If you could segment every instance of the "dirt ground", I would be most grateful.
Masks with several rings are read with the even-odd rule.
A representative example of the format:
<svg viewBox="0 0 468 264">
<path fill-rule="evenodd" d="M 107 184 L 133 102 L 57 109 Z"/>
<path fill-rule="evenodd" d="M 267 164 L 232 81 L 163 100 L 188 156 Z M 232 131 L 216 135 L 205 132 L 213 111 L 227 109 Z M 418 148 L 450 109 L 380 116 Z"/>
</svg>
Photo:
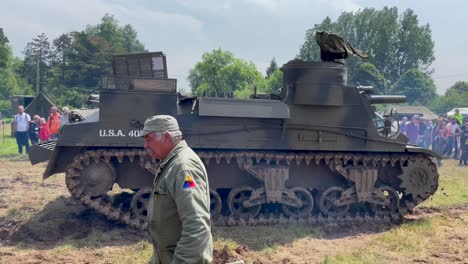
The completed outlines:
<svg viewBox="0 0 468 264">
<path fill-rule="evenodd" d="M 384 226 L 372 225 L 350 226 L 346 227 L 328 226 L 313 227 L 301 225 L 292 226 L 238 227 L 214 228 L 216 264 L 242 259 L 247 263 L 468 263 L 468 193 L 460 195 L 466 202 L 446 206 L 430 207 L 420 207 L 400 225 Z M 41 175 L 46 165 L 31 166 L 25 158 L 0 159 L 0 263 L 146 263 L 151 256 L 152 248 L 144 232 L 133 230 L 109 220 L 71 198 L 65 186 L 63 175 L 58 175 L 43 181 Z M 468 169 L 456 170 L 457 174 L 464 173 L 468 179 Z M 445 196 L 449 190 L 443 190 Z M 461 181 L 458 185 L 468 183 Z"/>
</svg>

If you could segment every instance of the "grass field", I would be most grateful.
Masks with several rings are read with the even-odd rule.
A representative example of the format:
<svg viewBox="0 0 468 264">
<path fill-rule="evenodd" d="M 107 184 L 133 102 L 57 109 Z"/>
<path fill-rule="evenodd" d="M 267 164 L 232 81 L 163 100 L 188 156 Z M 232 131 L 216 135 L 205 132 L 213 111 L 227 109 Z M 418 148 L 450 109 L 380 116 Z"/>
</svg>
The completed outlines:
<svg viewBox="0 0 468 264">
<path fill-rule="evenodd" d="M 18 149 L 15 138 L 10 136 L 11 134 L 11 128 L 10 123 L 11 121 L 4 119 L 5 124 L 4 122 L 3 128 L 1 125 L 0 128 L 0 157 L 8 157 L 17 156 L 18 154 Z"/>
<path fill-rule="evenodd" d="M 347 254 L 339 254 L 327 256 L 324 262 L 327 263 L 408 263 L 412 262 L 433 263 L 464 263 L 468 258 L 468 249 L 466 245 L 468 237 L 468 213 L 464 213 L 454 216 L 443 215 L 436 217 L 430 217 L 406 223 L 399 227 L 378 236 L 370 243 Z"/>
<path fill-rule="evenodd" d="M 444 160 L 443 165 L 439 170 L 440 177 L 439 180 L 439 187 L 437 192 L 429 199 L 424 202 L 421 206 L 437 207 L 441 207 L 443 208 L 448 206 L 466 203 L 468 202 L 468 166 L 458 166 L 458 161 L 451 159 L 449 160 Z"/>
<path fill-rule="evenodd" d="M 287 226 L 235 227 L 213 228 L 217 264 L 242 258 L 248 263 L 460 263 L 467 263 L 468 257 L 468 167 L 459 167 L 456 160 L 444 160 L 443 166 L 439 168 L 440 178 L 440 186 L 436 194 L 418 207 L 414 215 L 409 216 L 403 224 L 396 226 L 361 225 L 344 228 L 332 226 L 328 227 L 318 227 L 301 225 Z M 146 263 L 152 253 L 152 246 L 148 241 L 144 232 L 129 229 L 122 225 L 109 221 L 99 214 L 85 207 L 70 197 L 64 183 L 63 173 L 43 181 L 41 175 L 45 168 L 45 164 L 31 166 L 24 157 L 17 158 L 15 147 L 10 153 L 2 148 L 0 155 L 9 157 L 0 158 L 0 263 Z M 10 139 L 8 144 L 16 147 L 15 139 Z"/>
</svg>

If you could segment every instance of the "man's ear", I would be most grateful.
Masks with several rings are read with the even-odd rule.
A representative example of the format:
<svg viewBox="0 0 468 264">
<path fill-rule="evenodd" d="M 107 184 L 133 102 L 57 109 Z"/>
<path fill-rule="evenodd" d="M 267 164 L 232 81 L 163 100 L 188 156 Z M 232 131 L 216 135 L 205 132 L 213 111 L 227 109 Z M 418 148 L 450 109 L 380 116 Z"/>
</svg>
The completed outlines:
<svg viewBox="0 0 468 264">
<path fill-rule="evenodd" d="M 164 131 L 164 137 L 166 142 L 172 142 L 170 133 L 168 132 L 170 131 L 166 131 L 165 133 Z"/>
</svg>

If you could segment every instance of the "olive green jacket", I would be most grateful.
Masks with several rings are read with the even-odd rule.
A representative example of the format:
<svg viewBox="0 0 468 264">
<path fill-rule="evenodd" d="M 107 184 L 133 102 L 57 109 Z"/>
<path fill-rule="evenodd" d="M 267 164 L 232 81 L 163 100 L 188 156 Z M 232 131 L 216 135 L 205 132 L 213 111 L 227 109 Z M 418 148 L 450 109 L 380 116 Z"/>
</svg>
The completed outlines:
<svg viewBox="0 0 468 264">
<path fill-rule="evenodd" d="M 213 247 L 211 234 L 210 211 L 210 201 L 208 181 L 206 170 L 202 162 L 192 149 L 188 147 L 185 141 L 180 141 L 160 164 L 161 171 L 155 178 L 152 196 L 150 200 L 148 216 L 149 225 L 148 229 L 154 245 L 154 254 L 151 263 L 211 263 Z"/>
</svg>

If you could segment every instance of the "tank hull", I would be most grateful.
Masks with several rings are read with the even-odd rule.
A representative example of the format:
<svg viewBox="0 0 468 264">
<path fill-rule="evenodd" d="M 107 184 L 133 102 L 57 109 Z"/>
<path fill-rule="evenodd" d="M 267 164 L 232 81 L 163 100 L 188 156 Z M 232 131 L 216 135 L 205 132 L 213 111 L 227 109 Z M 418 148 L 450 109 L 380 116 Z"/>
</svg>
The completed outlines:
<svg viewBox="0 0 468 264">
<path fill-rule="evenodd" d="M 432 195 L 438 187 L 438 175 L 436 167 L 430 159 L 437 154 L 414 146 L 408 146 L 406 136 L 391 131 L 391 116 L 379 121 L 371 103 L 405 99 L 400 97 L 376 97 L 369 94 L 372 90 L 346 86 L 346 68 L 343 64 L 293 61 L 283 66 L 284 78 L 282 93 L 275 99 L 241 99 L 201 97 L 185 97 L 175 92 L 175 82 L 170 79 L 121 82 L 112 82 L 113 90 L 101 90 L 99 108 L 83 114 L 81 119 L 64 126 L 58 141 L 32 147 L 30 158 L 33 163 L 50 160 L 43 178 L 65 171 L 67 187 L 73 196 L 111 219 L 118 220 L 137 228 L 146 228 L 147 203 L 151 196 L 152 183 L 158 171 L 158 161 L 152 159 L 143 148 L 143 140 L 140 136 L 145 119 L 156 114 L 172 115 L 177 119 L 185 140 L 202 159 L 207 169 L 210 186 L 212 219 L 219 225 L 268 224 L 291 222 L 316 222 L 393 221 L 398 220 L 415 206 Z M 119 195 L 109 191 L 116 183 L 123 190 Z M 122 91 L 119 87 L 129 88 Z"/>
</svg>

